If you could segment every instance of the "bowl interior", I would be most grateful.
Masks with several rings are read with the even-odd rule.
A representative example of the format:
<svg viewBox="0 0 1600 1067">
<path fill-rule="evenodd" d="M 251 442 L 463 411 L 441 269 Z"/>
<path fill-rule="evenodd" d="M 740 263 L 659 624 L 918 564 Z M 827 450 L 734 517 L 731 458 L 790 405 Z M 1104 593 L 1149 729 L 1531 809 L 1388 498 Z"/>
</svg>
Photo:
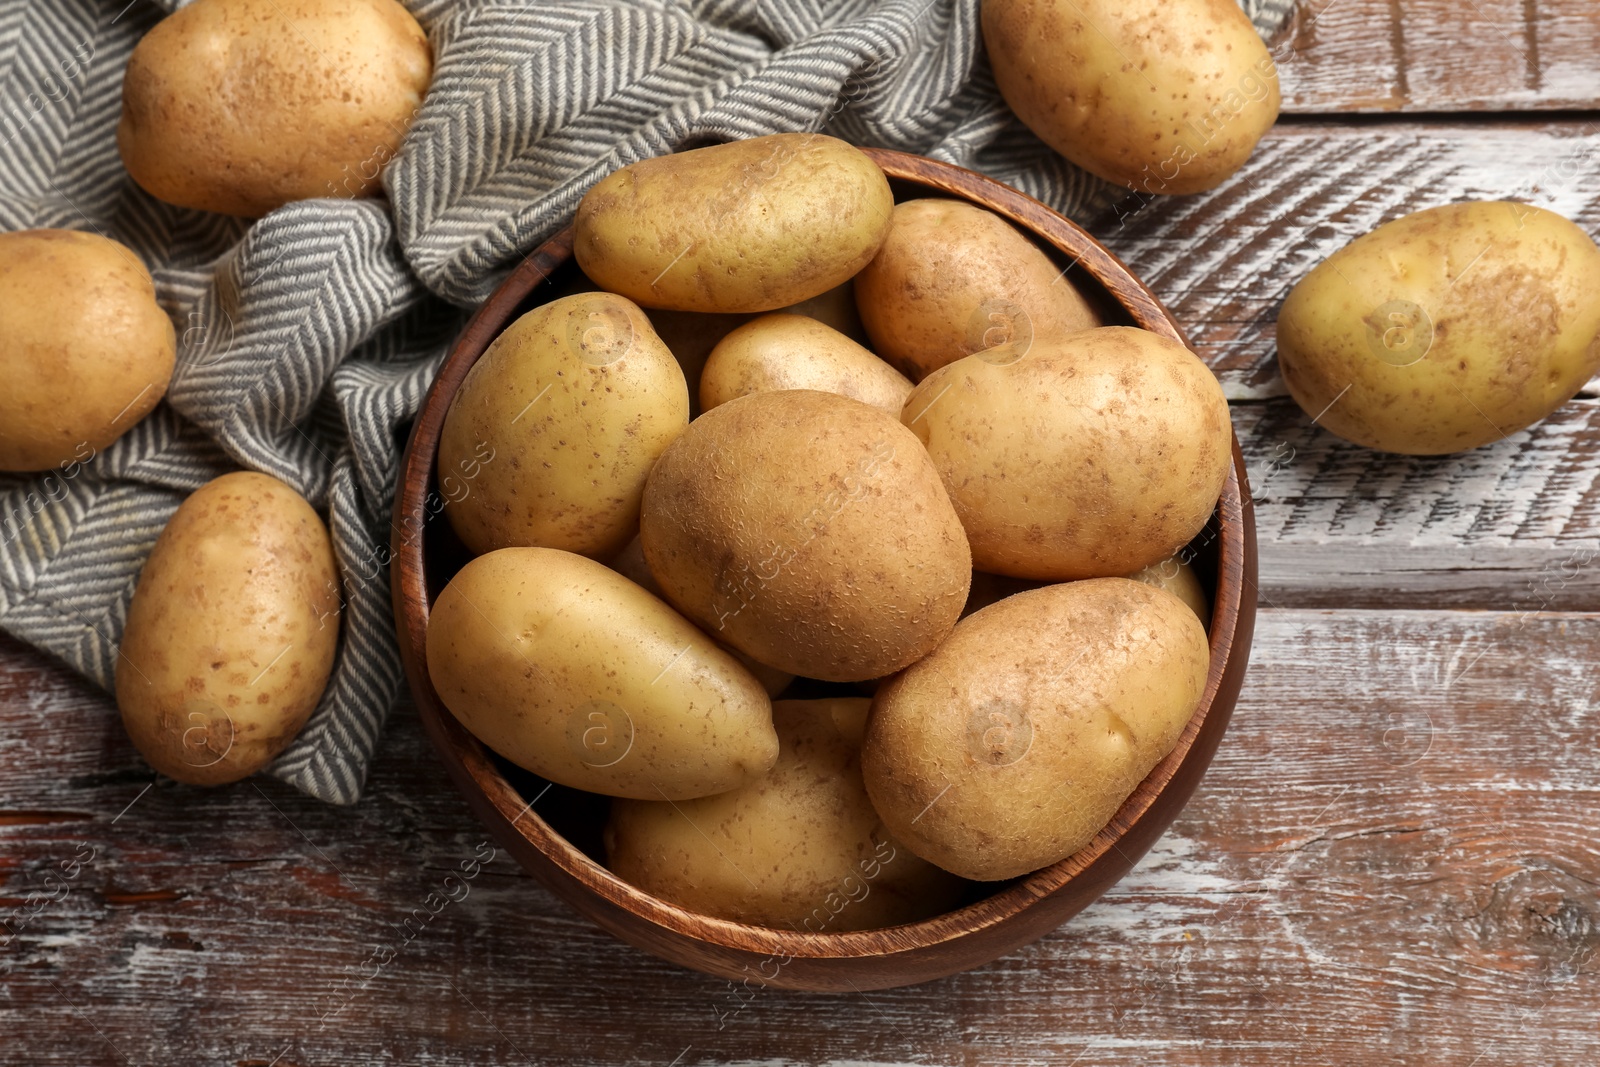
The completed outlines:
<svg viewBox="0 0 1600 1067">
<path fill-rule="evenodd" d="M 1058 892 L 1107 854 L 1141 817 L 1192 755 L 1198 766 L 1186 784 L 1191 790 L 1227 720 L 1238 678 L 1220 702 L 1217 697 L 1230 666 L 1241 677 L 1254 601 L 1253 549 L 1243 464 L 1235 442 L 1234 464 L 1217 511 L 1188 552 L 1213 605 L 1210 633 L 1212 663 L 1204 697 L 1173 752 L 1153 770 L 1092 843 L 1055 865 L 1011 881 L 975 885 L 960 908 L 935 918 L 882 931 L 815 934 L 755 927 L 698 915 L 636 889 L 605 871 L 601 836 L 610 800 L 551 783 L 489 753 L 444 709 L 427 678 L 423 653 L 428 609 L 448 581 L 470 557 L 445 520 L 438 519 L 435 458 L 443 415 L 468 369 L 498 332 L 520 315 L 585 283 L 571 254 L 571 229 L 556 235 L 518 268 L 475 315 L 442 368 L 413 430 L 396 507 L 394 574 L 397 623 L 415 698 L 425 724 L 463 790 L 493 811 L 492 826 L 551 862 L 536 874 L 571 901 L 575 884 L 681 938 L 791 957 L 846 958 L 884 953 L 888 936 L 898 952 L 980 931 Z M 1188 343 L 1168 313 L 1119 261 L 1077 227 L 1021 193 L 960 168 L 894 152 L 869 151 L 889 175 L 897 201 L 939 195 L 971 200 L 1007 218 L 1035 240 L 1111 324 L 1134 325 Z M 800 679 L 783 696 L 860 695 L 854 687 Z M 1203 752 L 1190 752 L 1209 719 L 1209 737 Z M 552 884 L 554 871 L 563 872 L 574 884 Z M 1118 877 L 1139 857 L 1123 855 Z M 1083 904 L 1115 880 L 1113 876 L 1084 899 Z"/>
</svg>

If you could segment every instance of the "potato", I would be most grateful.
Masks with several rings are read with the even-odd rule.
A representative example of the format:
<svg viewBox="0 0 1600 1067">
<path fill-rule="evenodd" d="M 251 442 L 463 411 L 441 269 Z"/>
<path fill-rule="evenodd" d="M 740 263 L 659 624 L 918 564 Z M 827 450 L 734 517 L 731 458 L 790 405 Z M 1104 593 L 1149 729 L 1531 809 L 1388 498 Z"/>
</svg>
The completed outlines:
<svg viewBox="0 0 1600 1067">
<path fill-rule="evenodd" d="M 1088 844 L 1153 768 L 1172 751 L 1203 696 L 1209 665 L 1205 632 L 1187 606 L 1163 590 L 1122 578 L 1104 578 L 1047 587 L 1015 594 L 961 621 L 938 650 L 885 685 L 874 700 L 862 754 L 864 785 L 890 832 L 923 858 L 968 879 L 995 880 L 1019 876 L 1066 858 Z"/>
<path fill-rule="evenodd" d="M 665 595 L 649 570 L 644 558 L 640 540 L 636 537 L 608 564 L 611 568 L 655 597 L 665 600 Z M 763 664 L 735 648 L 719 643 L 719 647 L 734 657 L 758 680 L 770 697 L 775 697 L 786 689 L 794 680 L 794 675 Z"/>
<path fill-rule="evenodd" d="M 755 138 L 646 160 L 622 168 L 597 183 L 580 202 L 575 221 L 575 255 L 584 272 L 601 286 L 646 306 L 687 311 L 727 313 L 770 311 L 814 297 L 847 281 L 872 258 L 888 229 L 892 199 L 884 173 L 865 154 L 837 139 L 818 134 L 794 133 Z"/>
<path fill-rule="evenodd" d="M 188 497 L 168 521 L 141 572 L 122 636 L 115 676 L 116 697 L 124 726 L 137 749 L 155 770 L 181 782 L 209 786 L 237 781 L 259 770 L 290 744 L 319 703 L 334 664 L 342 599 L 330 535 L 314 509 L 290 487 L 269 475 L 237 471 L 212 480 Z"/>
<path fill-rule="evenodd" d="M 1231 427 L 1227 402 L 1213 373 L 1180 343 L 1132 327 L 1105 327 L 1052 339 L 1039 338 L 1024 352 L 1011 344 L 965 358 L 933 373 L 909 397 L 901 418 L 923 442 L 943 478 L 970 541 L 976 568 L 1024 579 L 1058 580 L 1124 575 L 1171 556 L 1202 529 L 1215 508 L 1231 461 Z"/>
<path fill-rule="evenodd" d="M 836 330 L 857 343 L 867 344 L 867 336 L 855 302 L 853 282 L 848 281 L 817 296 L 801 301 L 782 310 L 814 319 Z"/>
<path fill-rule="evenodd" d="M 176 351 L 174 325 L 158 304 L 151 274 L 131 251 L 115 241 L 88 233 L 44 229 L 0 234 L 0 381 L 0 471 L 34 471 L 84 462 L 111 444 L 155 407 L 166 392 L 174 367 Z"/>
<path fill-rule="evenodd" d="M 1204 627 L 1208 630 L 1211 616 L 1209 598 L 1205 589 L 1190 563 L 1183 559 L 1182 552 L 1127 576 L 1131 579 L 1162 589 L 1177 597 L 1193 611 Z"/>
<path fill-rule="evenodd" d="M 715 636 L 761 661 L 797 675 L 832 681 L 866 680 L 898 670 L 931 651 L 953 626 L 967 593 L 971 564 L 965 537 L 932 463 L 914 435 L 881 411 L 836 394 L 800 390 L 758 393 L 732 400 L 704 414 L 661 456 L 647 481 L 641 516 L 641 541 L 647 565 L 671 601 Z"/>
<path fill-rule="evenodd" d="M 698 383 L 701 410 L 709 410 L 728 401 L 753 392 L 804 389 L 838 393 L 897 416 L 912 388 L 910 381 L 872 353 L 833 328 L 801 315 L 771 312 L 731 331 L 712 351 Z"/>
<path fill-rule="evenodd" d="M 1295 285 L 1282 305 L 1277 330 L 1279 363 L 1290 394 L 1323 428 L 1358 444 L 1383 451 L 1421 455 L 1450 453 L 1497 441 L 1545 417 L 1578 392 L 1600 366 L 1600 250 L 1582 229 L 1551 211 L 1511 202 L 1478 202 L 1427 209 L 1390 222 L 1340 249 Z"/>
<path fill-rule="evenodd" d="M 1034 339 L 1100 326 L 1097 314 L 1062 270 L 1025 236 L 996 214 L 962 201 L 921 198 L 895 206 L 891 230 L 876 256 L 854 281 L 857 306 L 875 352 L 915 381 L 962 357 L 1006 342 L 1025 348 Z"/>
<path fill-rule="evenodd" d="M 1274 59 L 1235 0 L 983 0 L 981 14 L 983 34 L 999 91 L 1019 119 L 1067 160 L 1103 178 L 1147 193 L 1190 193 L 1213 189 L 1245 163 L 1261 136 L 1275 123 L 1281 102 Z"/>
<path fill-rule="evenodd" d="M 681 370 L 640 309 L 622 297 L 596 292 L 567 296 L 522 315 L 498 337 L 468 373 L 450 407 L 441 432 L 438 463 L 441 473 L 461 474 L 458 491 L 445 484 L 445 512 L 462 541 L 475 553 L 511 546 L 553 547 L 602 559 L 618 552 L 637 532 L 640 499 L 649 468 L 688 423 L 688 388 Z"/>
<path fill-rule="evenodd" d="M 689 388 L 691 419 L 701 414 L 698 389 L 705 364 L 715 346 L 729 333 L 751 319 L 751 315 L 718 315 L 657 309 L 644 309 L 657 334 L 673 354 L 684 374 Z"/>
<path fill-rule="evenodd" d="M 128 173 L 151 195 L 176 205 L 255 218 L 291 201 L 317 197 L 358 197 L 378 193 L 382 169 L 396 154 L 429 86 L 432 62 L 429 44 L 417 21 L 395 0 L 197 0 L 158 23 L 139 43 L 128 60 L 117 140 Z"/>
<path fill-rule="evenodd" d="M 947 910 L 961 897 L 963 882 L 910 853 L 888 835 L 867 796 L 860 775 L 860 746 L 870 701 L 861 698 L 776 702 L 772 712 L 779 739 L 779 759 L 768 776 L 729 793 L 675 804 L 635 800 L 614 801 L 604 836 L 608 867 L 620 877 L 651 894 L 713 917 L 815 933 L 868 929 L 915 921 Z"/>
<path fill-rule="evenodd" d="M 475 558 L 453 577 L 433 606 L 426 638 L 427 671 L 441 700 L 472 734 L 506 759 L 553 782 L 612 796 L 675 801 L 734 790 L 763 776 L 779 754 L 769 699 L 758 681 L 732 657 L 666 605 L 604 565 L 575 554 L 544 548 L 507 548 Z"/>
</svg>

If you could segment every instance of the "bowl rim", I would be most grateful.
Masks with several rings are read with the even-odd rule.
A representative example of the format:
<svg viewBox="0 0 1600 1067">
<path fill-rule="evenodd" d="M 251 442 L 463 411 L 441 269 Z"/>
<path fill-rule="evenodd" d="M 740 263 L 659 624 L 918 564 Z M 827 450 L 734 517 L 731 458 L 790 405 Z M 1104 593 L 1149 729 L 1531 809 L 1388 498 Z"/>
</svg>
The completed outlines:
<svg viewBox="0 0 1600 1067">
<path fill-rule="evenodd" d="M 492 806 L 496 819 L 489 829 L 521 838 L 569 878 L 614 907 L 643 919 L 678 938 L 775 959 L 847 959 L 917 952 L 1003 924 L 1031 906 L 1062 891 L 1112 849 L 1145 816 L 1191 755 L 1209 763 L 1210 751 L 1196 751 L 1195 741 L 1211 715 L 1231 715 L 1231 698 L 1215 706 L 1234 654 L 1248 655 L 1255 596 L 1248 576 L 1254 553 L 1248 482 L 1235 435 L 1232 461 L 1216 513 L 1218 560 L 1209 639 L 1211 661 L 1202 698 L 1172 751 L 1140 783 L 1088 845 L 1057 863 L 1016 879 L 985 898 L 927 919 L 892 927 L 822 933 L 760 926 L 703 915 L 656 897 L 620 879 L 556 832 L 521 794 L 498 772 L 484 746 L 445 709 L 426 674 L 425 639 L 429 610 L 422 533 L 428 520 L 439 435 L 445 412 L 470 367 L 536 288 L 573 257 L 573 231 L 570 224 L 541 244 L 506 277 L 471 318 L 450 349 L 419 410 L 403 457 L 394 509 L 391 577 L 397 634 L 412 694 L 431 739 L 461 792 L 475 789 Z M 955 165 L 893 150 L 862 148 L 893 182 L 921 187 L 927 194 L 958 199 L 991 210 L 1070 261 L 1063 275 L 1079 265 L 1138 326 L 1190 346 L 1172 315 L 1117 257 L 1076 224 L 1035 199 L 999 181 Z M 571 901 L 570 890 L 533 871 L 549 888 Z M 1127 872 L 1139 858 L 1123 853 Z"/>
</svg>

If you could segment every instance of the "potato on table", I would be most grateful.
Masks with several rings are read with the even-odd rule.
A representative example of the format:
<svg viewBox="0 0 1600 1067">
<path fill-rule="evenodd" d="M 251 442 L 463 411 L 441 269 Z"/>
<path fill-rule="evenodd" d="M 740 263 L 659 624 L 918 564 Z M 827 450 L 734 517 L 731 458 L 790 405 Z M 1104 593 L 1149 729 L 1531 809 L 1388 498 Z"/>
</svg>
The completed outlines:
<svg viewBox="0 0 1600 1067">
<path fill-rule="evenodd" d="M 439 438 L 440 475 L 471 472 L 458 493 L 446 497 L 445 514 L 465 545 L 475 553 L 516 546 L 559 548 L 601 559 L 615 554 L 637 534 L 640 502 L 647 475 L 660 455 L 688 424 L 688 388 L 679 365 L 636 305 L 612 293 L 590 292 L 564 297 L 524 314 L 501 333 L 469 371 L 449 409 Z"/>
<path fill-rule="evenodd" d="M 1295 285 L 1282 305 L 1277 330 L 1279 363 L 1290 394 L 1319 425 L 1356 444 L 1389 452 L 1428 455 L 1461 451 L 1496 441 L 1541 420 L 1575 395 L 1600 365 L 1600 249 L 1583 229 L 1553 212 L 1516 202 L 1477 202 L 1426 209 L 1390 222 L 1340 249 Z"/>
<path fill-rule="evenodd" d="M 431 48 L 417 21 L 395 0 L 196 0 L 159 23 L 139 42 L 128 62 L 117 141 L 128 172 L 151 196 L 182 206 L 253 218 L 291 201 L 319 197 L 355 197 L 376 194 L 383 167 L 395 157 L 428 89 L 432 71 Z"/>
<path fill-rule="evenodd" d="M 1060 268 L 1028 238 L 995 213 L 962 201 L 932 198 L 907 201 L 895 206 L 891 230 L 875 257 L 854 281 L 858 310 L 876 353 L 916 381 L 963 356 L 1008 343 L 1024 348 L 1033 340 L 1100 326 L 1100 318 L 1072 282 L 1071 271 Z"/>
<path fill-rule="evenodd" d="M 1173 555 L 1201 530 L 1213 512 L 1230 468 L 1232 435 L 1228 406 L 1219 382 L 1203 362 L 1175 341 L 1132 327 L 1105 327 L 1054 338 L 1037 338 L 1026 351 L 1010 344 L 968 357 L 934 372 L 909 396 L 901 418 L 922 441 L 940 473 L 970 541 L 976 568 L 1023 579 L 1060 580 L 1124 575 Z"/>
<path fill-rule="evenodd" d="M 506 759 L 551 781 L 612 796 L 675 801 L 736 789 L 766 774 L 779 754 L 769 698 L 759 682 L 728 653 L 669 607 L 605 565 L 571 553 L 541 548 L 510 548 L 477 557 L 460 570 L 439 595 L 427 624 L 426 655 L 429 675 L 441 701 L 472 734 Z"/>
<path fill-rule="evenodd" d="M 112 240 L 91 233 L 45 229 L 0 234 L 0 404 L 0 471 L 37 471 L 86 461 L 116 440 L 154 408 L 166 392 L 174 369 L 176 350 L 174 324 L 157 302 L 152 276 L 131 250 Z"/>
<path fill-rule="evenodd" d="M 1244 165 L 1261 136 L 1275 123 L 1281 105 L 1277 71 L 1270 53 L 1235 0 L 984 0 L 981 13 L 983 35 L 1000 93 L 1023 123 L 1067 160 L 1103 178 L 1149 194 L 1181 194 L 1211 190 Z"/>
<path fill-rule="evenodd" d="M 235 781 L 256 772 L 289 745 L 318 705 L 334 664 L 342 599 L 329 531 L 311 506 L 290 487 L 264 473 L 236 472 L 213 480 L 188 497 L 168 522 L 142 570 L 123 633 L 116 670 L 116 697 L 124 725 L 138 750 L 155 769 L 179 781 L 209 786 Z"/>
<path fill-rule="evenodd" d="M 921 857 L 967 879 L 994 880 L 1016 877 L 1055 863 L 1087 845 L 1152 769 L 1174 749 L 1203 695 L 1210 663 L 1205 632 L 1189 607 L 1164 590 L 1119 577 L 1050 586 L 1013 595 L 961 621 L 939 649 L 886 684 L 875 697 L 862 755 L 864 785 L 890 832 Z"/>
<path fill-rule="evenodd" d="M 843 141 L 822 135 L 793 133 L 754 138 L 638 161 L 603 178 L 583 198 L 576 213 L 574 247 L 579 266 L 593 281 L 646 307 L 698 312 L 741 313 L 771 311 L 815 297 L 846 282 L 873 257 L 888 230 L 893 203 L 886 177 L 868 156 Z"/>
<path fill-rule="evenodd" d="M 672 804 L 632 800 L 614 801 L 605 835 L 607 864 L 619 877 L 654 895 L 710 916 L 812 933 L 868 929 L 909 922 L 945 911 L 958 900 L 965 883 L 913 854 L 888 833 L 864 790 L 860 767 L 860 745 L 870 702 L 863 698 L 779 701 L 772 710 L 780 745 L 777 763 L 766 777 L 724 794 Z"/>
</svg>

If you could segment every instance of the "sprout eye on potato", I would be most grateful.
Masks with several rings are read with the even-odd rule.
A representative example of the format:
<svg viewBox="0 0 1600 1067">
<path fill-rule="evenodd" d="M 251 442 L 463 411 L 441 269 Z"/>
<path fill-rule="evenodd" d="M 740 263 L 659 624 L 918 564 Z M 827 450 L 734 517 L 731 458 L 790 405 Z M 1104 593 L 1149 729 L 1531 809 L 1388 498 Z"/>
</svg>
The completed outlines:
<svg viewBox="0 0 1600 1067">
<path fill-rule="evenodd" d="M 218 477 L 189 496 L 169 520 L 141 572 L 122 637 L 116 672 L 116 696 L 123 722 L 137 749 L 156 770 L 184 783 L 212 785 L 235 781 L 254 773 L 289 745 L 317 706 L 331 673 L 338 641 L 341 596 L 333 550 L 327 529 L 310 505 L 286 484 L 264 474 L 240 472 Z"/>
<path fill-rule="evenodd" d="M 35 471 L 85 462 L 119 438 L 157 405 L 167 390 L 177 357 L 174 325 L 157 302 L 152 276 L 130 249 L 101 236 L 67 230 L 30 230 L 0 234 L 0 381 L 0 471 Z"/>
<path fill-rule="evenodd" d="M 253 218 L 291 201 L 319 197 L 348 198 L 376 194 L 382 169 L 394 158 L 428 88 L 432 72 L 431 48 L 420 26 L 397 0 L 197 0 L 164 19 L 139 42 L 128 62 L 117 141 L 127 171 L 150 195 L 181 206 Z"/>
<path fill-rule="evenodd" d="M 1390 452 L 1429 455 L 1474 448 L 1503 438 L 1541 420 L 1578 392 L 1600 367 L 1600 249 L 1582 229 L 1553 212 L 1516 202 L 1480 202 L 1433 207 L 1390 222 L 1342 247 L 1294 286 L 1280 311 L 1277 331 L 1279 363 L 1291 396 L 1326 429 L 1357 444 Z"/>
</svg>

